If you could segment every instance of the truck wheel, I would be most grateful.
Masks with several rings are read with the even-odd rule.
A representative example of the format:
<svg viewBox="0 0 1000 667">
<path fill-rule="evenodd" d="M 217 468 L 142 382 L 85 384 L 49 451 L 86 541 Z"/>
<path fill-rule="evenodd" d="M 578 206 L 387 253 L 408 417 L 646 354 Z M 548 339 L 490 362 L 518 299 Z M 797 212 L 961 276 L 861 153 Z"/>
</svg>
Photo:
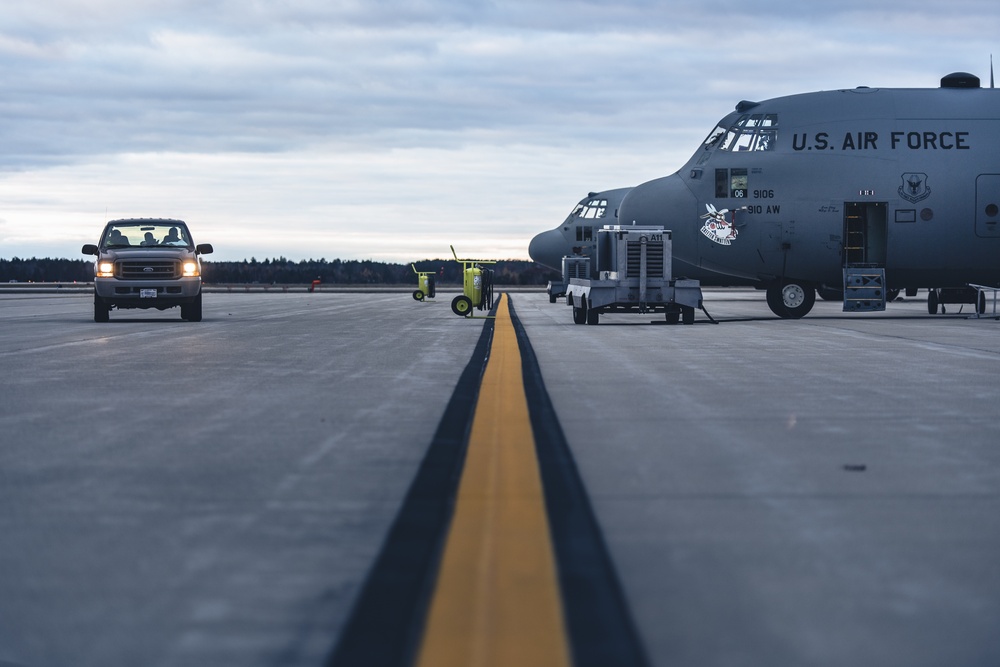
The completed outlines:
<svg viewBox="0 0 1000 667">
<path fill-rule="evenodd" d="M 690 325 L 694 323 L 695 319 L 695 311 L 693 307 L 687 306 L 682 306 L 682 322 L 686 325 Z"/>
<path fill-rule="evenodd" d="M 468 317 L 471 313 L 473 306 L 471 299 L 464 295 L 458 295 L 452 302 L 451 306 L 454 313 L 461 317 Z"/>
<path fill-rule="evenodd" d="M 94 302 L 94 321 L 100 323 L 107 323 L 110 319 L 110 306 L 104 303 L 102 299 L 95 295 Z"/>
<path fill-rule="evenodd" d="M 191 304 L 181 304 L 181 319 L 192 322 L 200 322 L 202 319 L 202 295 L 200 292 Z"/>
<path fill-rule="evenodd" d="M 424 295 L 422 291 L 418 289 L 418 290 L 414 291 L 412 297 L 413 295 L 414 300 L 419 301 L 423 301 L 424 299 Z"/>
</svg>

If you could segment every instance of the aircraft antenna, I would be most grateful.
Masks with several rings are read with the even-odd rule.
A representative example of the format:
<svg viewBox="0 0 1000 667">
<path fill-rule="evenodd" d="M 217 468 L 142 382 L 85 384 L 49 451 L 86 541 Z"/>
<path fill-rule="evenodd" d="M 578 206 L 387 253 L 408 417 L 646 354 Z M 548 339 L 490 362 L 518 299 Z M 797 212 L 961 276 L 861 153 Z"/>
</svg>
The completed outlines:
<svg viewBox="0 0 1000 667">
<path fill-rule="evenodd" d="M 994 87 L 994 79 L 993 64 L 992 55 L 991 53 L 990 60 L 990 88 L 993 89 Z"/>
</svg>

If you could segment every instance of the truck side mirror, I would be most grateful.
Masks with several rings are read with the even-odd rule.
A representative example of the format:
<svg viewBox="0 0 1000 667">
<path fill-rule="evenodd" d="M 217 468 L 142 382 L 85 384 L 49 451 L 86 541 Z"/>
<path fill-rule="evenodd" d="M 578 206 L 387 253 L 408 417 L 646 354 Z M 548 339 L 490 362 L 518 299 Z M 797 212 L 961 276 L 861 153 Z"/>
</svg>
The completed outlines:
<svg viewBox="0 0 1000 667">
<path fill-rule="evenodd" d="M 87 255 L 92 255 L 96 256 L 99 254 L 98 247 L 93 244 L 85 244 L 82 248 L 81 253 Z"/>
<path fill-rule="evenodd" d="M 203 255 L 210 254 L 214 252 L 214 247 L 210 244 L 200 244 L 196 246 L 196 252 Z"/>
</svg>

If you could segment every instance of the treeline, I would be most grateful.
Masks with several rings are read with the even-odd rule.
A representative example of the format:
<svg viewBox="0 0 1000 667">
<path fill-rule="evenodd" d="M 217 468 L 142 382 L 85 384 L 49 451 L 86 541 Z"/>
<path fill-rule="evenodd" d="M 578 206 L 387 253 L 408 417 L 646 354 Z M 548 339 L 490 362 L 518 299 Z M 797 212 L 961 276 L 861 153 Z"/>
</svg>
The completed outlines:
<svg viewBox="0 0 1000 667">
<path fill-rule="evenodd" d="M 326 284 L 366 285 L 415 283 L 416 277 L 410 265 L 361 260 L 304 260 L 296 262 L 280 257 L 261 261 L 254 258 L 237 262 L 219 262 L 203 260 L 203 278 L 206 283 L 273 284 L 295 284 L 310 283 L 317 279 Z M 89 282 L 93 280 L 93 262 L 88 260 L 0 258 L 0 282 Z M 494 269 L 494 283 L 505 285 L 545 285 L 549 280 L 558 279 L 559 274 L 530 261 L 518 260 L 503 260 L 486 268 Z M 462 284 L 462 265 L 452 260 L 436 259 L 415 262 L 417 270 L 435 273 L 438 284 Z"/>
</svg>

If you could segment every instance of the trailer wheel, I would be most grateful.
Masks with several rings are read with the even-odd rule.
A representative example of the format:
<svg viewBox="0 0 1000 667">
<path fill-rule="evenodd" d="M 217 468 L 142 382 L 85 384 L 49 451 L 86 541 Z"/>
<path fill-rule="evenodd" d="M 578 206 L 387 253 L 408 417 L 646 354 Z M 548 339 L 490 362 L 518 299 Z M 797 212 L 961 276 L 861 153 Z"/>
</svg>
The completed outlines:
<svg viewBox="0 0 1000 667">
<path fill-rule="evenodd" d="M 686 325 L 690 325 L 694 323 L 695 319 L 695 311 L 693 307 L 687 306 L 682 306 L 682 322 Z"/>
<path fill-rule="evenodd" d="M 471 299 L 464 295 L 458 295 L 452 302 L 451 306 L 454 313 L 461 317 L 468 317 L 471 313 L 473 306 Z"/>
<path fill-rule="evenodd" d="M 596 325 L 599 323 L 600 315 L 600 310 L 596 308 L 589 307 L 586 314 L 586 323 L 589 325 Z"/>
<path fill-rule="evenodd" d="M 418 290 L 414 291 L 413 294 L 413 298 L 417 301 L 423 301 L 424 299 L 424 295 L 422 291 L 418 289 Z"/>
<path fill-rule="evenodd" d="M 933 315 L 937 313 L 938 307 L 938 297 L 936 288 L 931 288 L 928 293 L 927 305 L 928 313 Z"/>
<path fill-rule="evenodd" d="M 680 307 L 674 304 L 668 304 L 665 313 L 665 317 L 667 325 L 675 325 L 680 322 L 681 314 Z"/>
</svg>

